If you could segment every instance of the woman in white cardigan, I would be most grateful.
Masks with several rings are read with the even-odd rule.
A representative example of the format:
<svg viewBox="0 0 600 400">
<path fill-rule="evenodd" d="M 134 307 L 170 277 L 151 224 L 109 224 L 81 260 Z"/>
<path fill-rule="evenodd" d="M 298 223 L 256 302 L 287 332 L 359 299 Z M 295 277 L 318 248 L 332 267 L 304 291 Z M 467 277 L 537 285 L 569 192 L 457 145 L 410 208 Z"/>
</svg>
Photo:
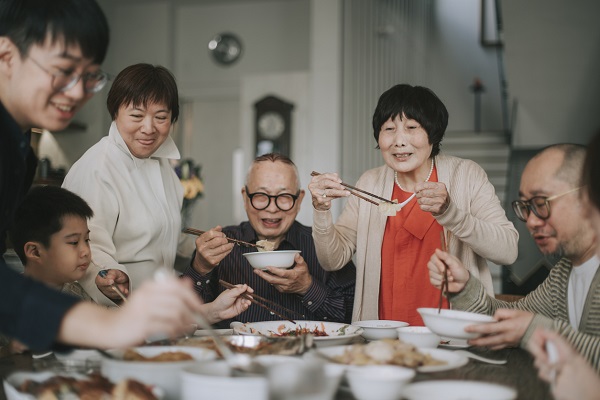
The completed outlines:
<svg viewBox="0 0 600 400">
<path fill-rule="evenodd" d="M 349 194 L 337 173 L 328 173 L 313 177 L 309 185 L 313 206 L 313 234 L 318 257 L 323 268 L 333 271 L 342 268 L 355 254 L 357 273 L 353 320 L 382 319 L 402 320 L 415 325 L 423 325 L 416 309 L 420 307 L 437 307 L 440 295 L 439 290 L 431 287 L 428 280 L 427 261 L 435 249 L 441 246 L 442 231 L 451 253 L 459 257 L 472 273 L 482 281 L 489 293 L 493 295 L 492 282 L 486 259 L 498 264 L 511 264 L 516 259 L 518 234 L 512 223 L 508 220 L 493 187 L 482 168 L 472 161 L 440 154 L 440 146 L 448 121 L 448 112 L 439 98 L 428 88 L 403 84 L 392 87 L 381 95 L 373 117 L 373 133 L 386 165 L 365 172 L 354 186 L 384 198 L 398 201 L 400 210 L 393 216 L 386 217 L 377 206 Z M 330 210 L 331 200 L 348 196 L 347 204 L 334 225 Z"/>
</svg>

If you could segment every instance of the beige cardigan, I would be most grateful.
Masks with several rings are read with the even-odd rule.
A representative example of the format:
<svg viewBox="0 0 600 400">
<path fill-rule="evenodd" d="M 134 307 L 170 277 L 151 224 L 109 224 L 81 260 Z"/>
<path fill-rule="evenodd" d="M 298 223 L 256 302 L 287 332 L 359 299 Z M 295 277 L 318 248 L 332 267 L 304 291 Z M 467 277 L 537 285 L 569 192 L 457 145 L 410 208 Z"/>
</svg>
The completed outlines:
<svg viewBox="0 0 600 400">
<path fill-rule="evenodd" d="M 445 213 L 434 218 L 443 226 L 445 232 L 450 231 L 449 251 L 460 259 L 473 275 L 481 281 L 489 294 L 493 295 L 492 281 L 486 259 L 498 264 L 512 264 L 517 258 L 518 232 L 507 218 L 493 187 L 483 169 L 473 161 L 440 154 L 436 158 L 438 181 L 445 183 L 450 197 L 449 206 Z M 353 321 L 361 320 L 378 319 L 381 266 L 381 249 L 387 217 L 380 213 L 372 204 L 351 196 L 334 226 L 330 211 L 313 210 L 313 236 L 319 262 L 325 270 L 334 271 L 342 268 L 356 252 L 355 262 L 357 271 Z M 391 198 L 394 182 L 394 174 L 392 169 L 385 165 L 363 173 L 355 186 L 385 198 Z"/>
</svg>

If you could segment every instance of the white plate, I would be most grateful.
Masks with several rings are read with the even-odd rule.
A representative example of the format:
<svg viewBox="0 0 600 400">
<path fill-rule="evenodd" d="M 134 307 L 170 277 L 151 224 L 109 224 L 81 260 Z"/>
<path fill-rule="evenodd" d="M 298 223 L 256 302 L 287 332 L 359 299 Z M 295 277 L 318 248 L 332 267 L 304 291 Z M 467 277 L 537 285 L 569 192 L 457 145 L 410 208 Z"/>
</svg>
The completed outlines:
<svg viewBox="0 0 600 400">
<path fill-rule="evenodd" d="M 423 373 L 436 372 L 449 370 L 461 367 L 468 363 L 468 358 L 462 355 L 449 350 L 425 348 L 417 348 L 422 353 L 427 354 L 436 359 L 447 363 L 443 365 L 423 366 L 417 368 L 417 371 Z M 348 345 L 344 346 L 336 346 L 318 349 L 316 351 L 328 357 L 334 357 L 343 355 L 351 346 Z M 351 366 L 354 368 L 359 366 Z"/>
<path fill-rule="evenodd" d="M 408 400 L 479 400 L 483 399 L 488 400 L 514 400 L 517 396 L 517 391 L 513 388 L 497 384 L 483 382 L 454 380 L 443 380 L 441 381 L 426 381 L 410 384 L 405 387 L 403 391 L 403 397 Z"/>
<path fill-rule="evenodd" d="M 277 336 L 277 332 L 282 332 L 299 328 L 307 328 L 311 330 L 318 329 L 323 329 L 330 336 L 313 336 L 316 347 L 333 346 L 349 343 L 353 339 L 360 336 L 363 331 L 362 328 L 342 323 L 315 321 L 297 320 L 295 325 L 289 321 L 270 321 L 250 323 L 243 324 L 239 322 L 235 322 L 231 323 L 231 327 L 236 334 L 245 335 Z"/>
</svg>

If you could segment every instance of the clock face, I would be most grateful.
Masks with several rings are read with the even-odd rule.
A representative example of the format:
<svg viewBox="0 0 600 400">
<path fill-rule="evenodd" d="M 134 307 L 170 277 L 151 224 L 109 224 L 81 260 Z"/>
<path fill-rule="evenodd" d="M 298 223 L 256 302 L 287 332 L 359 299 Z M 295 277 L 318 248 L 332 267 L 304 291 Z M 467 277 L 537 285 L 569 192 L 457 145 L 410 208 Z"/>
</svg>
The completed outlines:
<svg viewBox="0 0 600 400">
<path fill-rule="evenodd" d="M 208 42 L 208 48 L 214 60 L 218 63 L 224 65 L 228 65 L 232 64 L 239 59 L 242 53 L 242 44 L 238 37 L 229 33 L 224 33 L 215 36 Z"/>
<path fill-rule="evenodd" d="M 267 139 L 274 140 L 280 137 L 283 133 L 285 129 L 285 122 L 280 113 L 272 112 L 267 112 L 259 117 L 258 124 L 258 129 L 259 133 L 263 138 Z"/>
</svg>

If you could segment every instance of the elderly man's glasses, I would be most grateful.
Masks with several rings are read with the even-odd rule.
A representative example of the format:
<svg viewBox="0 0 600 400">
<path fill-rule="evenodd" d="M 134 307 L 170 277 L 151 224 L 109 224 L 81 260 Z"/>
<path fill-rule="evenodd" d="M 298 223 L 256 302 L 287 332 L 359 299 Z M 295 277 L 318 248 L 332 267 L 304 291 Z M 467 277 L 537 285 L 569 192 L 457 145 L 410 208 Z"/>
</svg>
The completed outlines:
<svg viewBox="0 0 600 400">
<path fill-rule="evenodd" d="M 269 207 L 273 198 L 277 207 L 282 211 L 289 211 L 294 207 L 295 203 L 299 196 L 299 192 L 295 195 L 286 193 L 277 195 L 269 195 L 265 193 L 261 192 L 250 193 L 247 186 L 245 188 L 246 194 L 249 198 L 252 206 L 257 210 L 263 210 Z"/>
<path fill-rule="evenodd" d="M 531 212 L 540 219 L 545 220 L 549 218 L 551 214 L 550 202 L 572 192 L 579 190 L 582 187 L 578 187 L 554 196 L 549 197 L 541 196 L 535 196 L 528 200 L 517 200 L 512 202 L 512 207 L 517 217 L 522 221 L 526 222 Z"/>
<path fill-rule="evenodd" d="M 57 90 L 63 91 L 67 91 L 73 88 L 77 84 L 80 79 L 82 79 L 84 84 L 84 91 L 88 94 L 96 93 L 102 89 L 109 80 L 109 76 L 106 72 L 99 70 L 95 72 L 91 73 L 78 74 L 73 72 L 58 70 L 55 72 L 51 72 L 34 59 L 29 57 L 34 64 L 52 77 L 52 87 Z"/>
</svg>

